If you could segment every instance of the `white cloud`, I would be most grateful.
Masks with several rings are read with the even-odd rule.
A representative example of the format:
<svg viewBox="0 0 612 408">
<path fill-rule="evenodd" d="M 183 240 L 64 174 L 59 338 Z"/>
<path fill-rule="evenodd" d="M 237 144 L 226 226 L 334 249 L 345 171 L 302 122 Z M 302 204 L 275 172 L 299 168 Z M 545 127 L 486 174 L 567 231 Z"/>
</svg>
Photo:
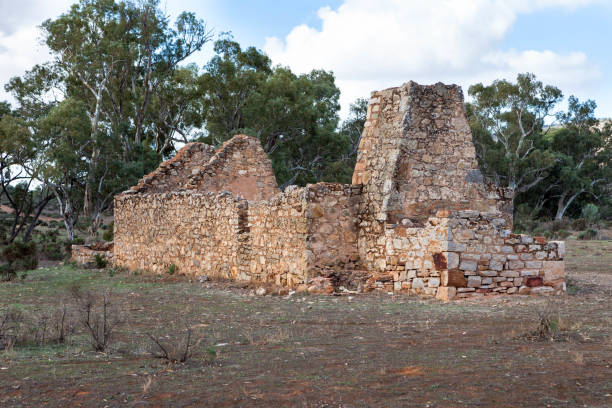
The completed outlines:
<svg viewBox="0 0 612 408">
<path fill-rule="evenodd" d="M 584 53 L 576 52 L 561 55 L 549 50 L 502 50 L 499 46 L 521 13 L 530 13 L 549 7 L 561 7 L 570 9 L 600 2 L 596 0 L 392 0 L 346 0 L 336 11 L 326 6 L 318 11 L 322 24 L 320 31 L 305 25 L 296 26 L 284 39 L 272 37 L 266 39 L 265 50 L 275 63 L 289 66 L 297 72 L 307 72 L 314 68 L 333 70 L 342 93 L 341 102 L 345 113 L 349 103 L 358 97 L 368 96 L 370 91 L 398 85 L 409 80 L 425 83 L 440 81 L 458 83 L 464 86 L 477 82 L 485 82 L 498 78 L 512 79 L 520 72 L 533 72 L 543 81 L 557 85 L 567 92 L 574 92 L 597 83 L 601 77 L 600 69 L 588 60 Z"/>
<path fill-rule="evenodd" d="M 40 32 L 38 27 L 45 19 L 54 17 L 68 10 L 73 1 L 69 0 L 47 0 L 43 1 L 29 0 L 0 0 L 0 9 L 2 13 L 0 21 L 0 100 L 12 100 L 11 96 L 4 91 L 4 86 L 11 77 L 22 75 L 36 64 L 49 60 L 48 50 L 40 41 Z"/>
</svg>

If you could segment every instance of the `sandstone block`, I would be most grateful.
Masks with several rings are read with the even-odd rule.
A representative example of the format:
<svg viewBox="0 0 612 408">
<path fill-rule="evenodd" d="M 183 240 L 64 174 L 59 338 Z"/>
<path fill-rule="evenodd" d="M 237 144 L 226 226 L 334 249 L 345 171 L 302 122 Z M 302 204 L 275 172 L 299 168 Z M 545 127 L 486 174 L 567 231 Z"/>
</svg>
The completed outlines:
<svg viewBox="0 0 612 408">
<path fill-rule="evenodd" d="M 561 280 L 565 278 L 564 265 L 564 261 L 543 261 L 544 279 L 545 282 L 551 282 L 557 280 Z"/>
<path fill-rule="evenodd" d="M 460 265 L 460 269 L 467 271 L 476 271 L 477 269 L 477 262 L 473 261 L 462 261 Z"/>
<path fill-rule="evenodd" d="M 457 294 L 457 289 L 454 287 L 441 286 L 437 288 L 436 297 L 436 298 L 445 302 L 447 302 L 453 299 L 454 299 Z"/>
<path fill-rule="evenodd" d="M 482 282 L 482 278 L 479 276 L 469 276 L 467 282 L 467 286 L 470 287 L 475 288 L 481 286 Z"/>
<path fill-rule="evenodd" d="M 555 244 L 557 247 L 557 254 L 559 259 L 564 259 L 566 252 L 566 246 L 564 241 L 551 241 L 551 244 Z"/>
<path fill-rule="evenodd" d="M 447 268 L 450 269 L 456 269 L 459 265 L 459 256 L 457 253 L 451 252 L 446 252 L 442 253 L 446 256 L 447 264 Z"/>
<path fill-rule="evenodd" d="M 464 275 L 462 271 L 457 269 L 442 271 L 441 276 L 441 283 L 443 286 L 464 287 L 467 285 L 467 280 Z"/>
<path fill-rule="evenodd" d="M 422 289 L 426 287 L 422 278 L 414 278 L 412 281 L 412 288 L 415 289 Z"/>
<path fill-rule="evenodd" d="M 537 287 L 532 287 L 530 293 L 536 295 L 552 295 L 555 291 L 553 287 L 547 286 L 541 286 Z"/>
<path fill-rule="evenodd" d="M 526 286 L 521 286 L 518 290 L 518 294 L 525 295 L 530 294 L 531 290 L 531 288 Z"/>
</svg>

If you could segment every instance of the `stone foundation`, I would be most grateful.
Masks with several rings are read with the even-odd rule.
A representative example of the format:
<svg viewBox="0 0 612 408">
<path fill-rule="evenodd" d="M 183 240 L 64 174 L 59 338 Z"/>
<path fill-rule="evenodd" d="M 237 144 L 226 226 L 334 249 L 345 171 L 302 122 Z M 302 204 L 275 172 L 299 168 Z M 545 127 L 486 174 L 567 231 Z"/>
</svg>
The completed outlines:
<svg viewBox="0 0 612 408">
<path fill-rule="evenodd" d="M 76 262 L 82 265 L 91 266 L 97 265 L 95 259 L 96 255 L 100 255 L 106 258 L 109 262 L 113 262 L 113 258 L 114 254 L 112 244 L 109 248 L 99 249 L 95 249 L 89 246 L 83 245 L 71 245 L 71 260 Z"/>
<path fill-rule="evenodd" d="M 380 290 L 448 299 L 505 294 L 562 294 L 565 290 L 563 265 L 564 243 L 512 234 L 512 192 L 487 184 L 480 173 L 459 87 L 440 84 L 423 86 L 410 82 L 399 87 L 373 93 L 359 149 L 352 185 L 321 183 L 300 188 L 292 186 L 279 193 L 269 160 L 256 139 L 239 134 L 216 150 L 198 143 L 187 144 L 179 153 L 128 191 L 115 198 L 115 264 L 162 274 L 173 263 L 180 273 L 211 276 L 329 292 L 340 286 L 367 291 Z"/>
</svg>

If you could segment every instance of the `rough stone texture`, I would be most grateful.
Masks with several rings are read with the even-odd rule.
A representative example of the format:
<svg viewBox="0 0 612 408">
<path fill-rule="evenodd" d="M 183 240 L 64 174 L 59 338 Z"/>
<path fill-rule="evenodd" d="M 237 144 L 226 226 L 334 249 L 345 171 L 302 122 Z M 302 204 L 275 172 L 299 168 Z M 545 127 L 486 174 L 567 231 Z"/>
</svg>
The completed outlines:
<svg viewBox="0 0 612 408">
<path fill-rule="evenodd" d="M 106 258 L 109 262 L 113 262 L 113 249 L 112 244 L 109 248 L 99 249 L 94 249 L 89 246 L 81 245 L 71 245 L 71 260 L 75 261 L 80 264 L 90 266 L 95 266 L 96 263 L 95 260 L 96 255 L 100 255 Z"/>
<path fill-rule="evenodd" d="M 279 192 L 277 184 L 271 163 L 257 139 L 243 135 L 237 135 L 223 144 L 214 154 L 206 165 L 197 170 L 193 170 L 185 186 L 188 190 L 217 192 L 224 191 L 230 191 L 249 200 L 267 200 Z"/>
<path fill-rule="evenodd" d="M 565 291 L 563 260 L 565 247 L 563 242 L 547 242 L 545 238 L 511 234 L 512 193 L 487 184 L 478 170 L 472 138 L 464 111 L 460 87 L 440 84 L 423 86 L 410 82 L 399 87 L 373 93 L 360 146 L 352 185 L 321 183 L 300 188 L 293 186 L 279 193 L 269 160 L 255 138 L 236 136 L 215 151 L 201 144 L 190 144 L 131 189 L 115 198 L 115 245 L 114 262 L 121 265 L 160 273 L 172 263 L 186 274 L 217 276 L 239 280 L 268 282 L 318 293 L 328 293 L 340 286 L 368 291 L 380 290 L 435 297 L 446 301 L 454 298 L 506 294 L 559 294 Z"/>
<path fill-rule="evenodd" d="M 185 183 L 192 174 L 205 166 L 210 160 L 214 153 L 214 148 L 208 144 L 202 143 L 189 143 L 179 150 L 174 157 L 162 163 L 157 169 L 141 179 L 138 184 L 125 193 L 159 193 L 175 191 L 183 188 Z"/>
<path fill-rule="evenodd" d="M 245 238 L 248 202 L 229 193 L 197 193 L 182 192 L 129 195 L 120 195 L 115 198 L 115 235 L 114 263 L 133 269 L 162 273 L 172 264 L 176 265 L 179 273 L 239 279 L 243 271 L 248 270 L 245 260 L 246 255 L 242 250 L 241 245 Z"/>
<path fill-rule="evenodd" d="M 279 192 L 271 164 L 258 140 L 244 135 L 237 135 L 225 143 L 216 151 L 209 145 L 202 143 L 189 143 L 179 150 L 176 156 L 160 165 L 158 169 L 141 179 L 139 183 L 123 194 L 138 193 L 160 193 L 187 190 L 198 192 L 214 192 L 229 191 L 250 200 L 262 200 L 270 198 Z"/>
</svg>

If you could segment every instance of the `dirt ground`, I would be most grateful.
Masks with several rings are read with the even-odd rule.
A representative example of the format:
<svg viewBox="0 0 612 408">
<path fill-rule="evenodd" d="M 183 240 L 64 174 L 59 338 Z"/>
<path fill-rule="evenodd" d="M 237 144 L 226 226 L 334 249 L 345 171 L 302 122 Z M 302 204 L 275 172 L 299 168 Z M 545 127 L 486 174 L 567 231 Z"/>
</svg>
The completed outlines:
<svg viewBox="0 0 612 408">
<path fill-rule="evenodd" d="M 174 276 L 157 278 L 106 270 L 87 270 L 69 267 L 42 268 L 28 274 L 24 280 L 0 284 L 0 311 L 11 308 L 35 315 L 57 308 L 62 302 L 71 305 L 71 287 L 100 294 L 110 288 L 123 320 L 108 353 L 94 352 L 82 326 L 63 344 L 21 344 L 0 353 L 0 407 L 119 407 L 581 407 L 612 407 L 612 241 L 569 241 L 567 261 L 568 295 L 556 298 L 508 296 L 450 303 L 384 294 L 344 296 L 254 296 L 252 290 L 225 283 L 201 283 Z M 150 354 L 154 349 L 149 333 L 169 345 L 186 340 L 186 326 L 193 329 L 193 356 L 185 363 L 168 364 Z M 542 314 L 554 321 L 555 338 L 540 340 L 532 336 Z"/>
</svg>

